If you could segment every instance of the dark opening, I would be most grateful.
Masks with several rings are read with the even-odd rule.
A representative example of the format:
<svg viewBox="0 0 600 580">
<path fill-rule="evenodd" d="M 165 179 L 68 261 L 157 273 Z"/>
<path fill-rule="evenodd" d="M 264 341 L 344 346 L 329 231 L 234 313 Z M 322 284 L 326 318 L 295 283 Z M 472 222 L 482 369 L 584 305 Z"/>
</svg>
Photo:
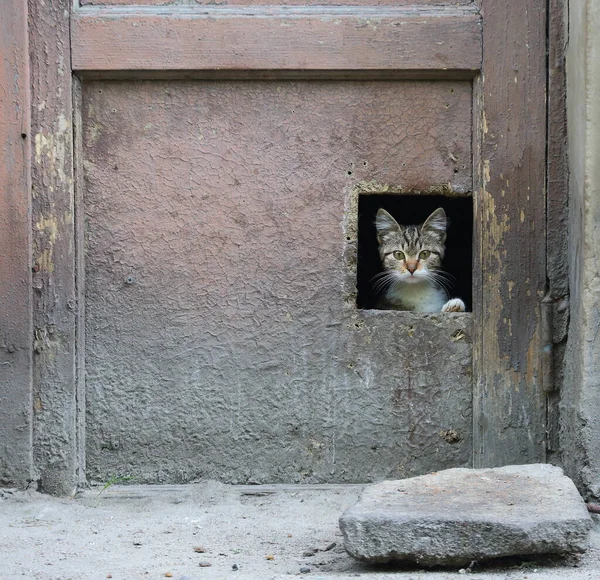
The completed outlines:
<svg viewBox="0 0 600 580">
<path fill-rule="evenodd" d="M 358 212 L 357 299 L 357 307 L 363 309 L 377 309 L 377 295 L 374 291 L 372 280 L 375 275 L 382 271 L 376 236 L 375 221 L 376 214 L 379 208 L 385 208 L 401 225 L 422 224 L 436 208 L 443 207 L 447 215 L 449 224 L 447 232 L 446 252 L 443 264 L 444 270 L 450 274 L 449 279 L 451 283 L 450 298 L 460 298 L 464 301 L 467 311 L 472 311 L 472 248 L 473 226 L 473 206 L 471 197 L 456 198 L 437 195 L 365 194 L 360 194 L 359 199 Z"/>
</svg>

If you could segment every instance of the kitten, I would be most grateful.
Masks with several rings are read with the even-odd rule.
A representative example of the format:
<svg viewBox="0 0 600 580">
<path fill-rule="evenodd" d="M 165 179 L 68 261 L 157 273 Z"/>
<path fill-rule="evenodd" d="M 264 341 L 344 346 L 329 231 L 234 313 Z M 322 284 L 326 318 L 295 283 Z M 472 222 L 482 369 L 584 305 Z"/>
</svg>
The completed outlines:
<svg viewBox="0 0 600 580">
<path fill-rule="evenodd" d="M 414 225 L 402 226 L 384 209 L 379 209 L 375 222 L 380 255 L 384 271 L 378 275 L 374 286 L 375 290 L 385 290 L 384 295 L 379 305 L 381 308 L 422 312 L 465 312 L 464 302 L 457 298 L 449 300 L 444 286 L 446 282 L 441 266 L 445 251 L 447 221 L 444 208 L 437 208 L 421 226 Z"/>
</svg>

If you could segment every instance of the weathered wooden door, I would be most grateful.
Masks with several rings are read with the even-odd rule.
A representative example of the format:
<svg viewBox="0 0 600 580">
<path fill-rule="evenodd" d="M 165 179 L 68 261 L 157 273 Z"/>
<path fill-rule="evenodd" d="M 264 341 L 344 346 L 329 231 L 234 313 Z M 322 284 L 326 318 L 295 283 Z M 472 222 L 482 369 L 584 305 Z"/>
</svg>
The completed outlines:
<svg viewBox="0 0 600 580">
<path fill-rule="evenodd" d="M 123 0 L 82 0 L 81 6 L 57 0 L 44 3 L 30 2 L 33 130 L 34 326 L 34 470 L 47 490 L 66 490 L 77 481 L 129 474 L 139 482 L 186 482 L 205 476 L 229 482 L 353 482 L 402 477 L 453 466 L 482 466 L 545 460 L 545 412 L 540 305 L 545 292 L 545 2 L 538 0 L 424 2 L 351 0 L 326 6 L 308 1 L 202 3 Z M 368 309 L 357 294 L 369 254 L 361 251 L 371 234 L 369 213 L 381 203 L 423 219 L 427 204 L 443 205 L 456 214 L 471 243 L 457 250 L 457 260 L 467 260 L 469 313 L 426 315 Z"/>
</svg>

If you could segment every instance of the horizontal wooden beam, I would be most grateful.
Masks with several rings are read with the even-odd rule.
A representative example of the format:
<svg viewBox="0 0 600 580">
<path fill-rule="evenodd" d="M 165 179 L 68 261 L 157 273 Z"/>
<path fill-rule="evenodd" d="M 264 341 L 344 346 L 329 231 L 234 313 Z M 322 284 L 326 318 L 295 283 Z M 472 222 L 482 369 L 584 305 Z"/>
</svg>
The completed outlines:
<svg viewBox="0 0 600 580">
<path fill-rule="evenodd" d="M 254 8 L 232 9 L 206 8 L 202 10 L 162 9 L 131 10 L 105 7 L 79 10 L 73 14 L 71 27 L 72 67 L 75 72 L 100 71 L 323 71 L 417 71 L 421 73 L 454 71 L 473 76 L 480 69 L 482 60 L 481 23 L 479 14 L 470 9 L 376 9 L 360 8 L 335 10 Z"/>
</svg>

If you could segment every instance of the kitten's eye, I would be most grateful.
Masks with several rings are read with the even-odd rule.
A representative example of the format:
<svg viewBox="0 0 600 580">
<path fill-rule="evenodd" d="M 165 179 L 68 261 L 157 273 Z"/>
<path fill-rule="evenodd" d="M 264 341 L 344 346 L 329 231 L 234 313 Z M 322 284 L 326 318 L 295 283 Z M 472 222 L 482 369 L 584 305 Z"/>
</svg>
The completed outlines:
<svg viewBox="0 0 600 580">
<path fill-rule="evenodd" d="M 401 251 L 394 251 L 393 254 L 394 258 L 398 260 L 404 260 L 405 258 L 405 254 Z"/>
<path fill-rule="evenodd" d="M 430 256 L 431 252 L 428 250 L 422 250 L 419 255 L 419 259 L 423 259 L 424 260 L 428 258 Z"/>
</svg>

